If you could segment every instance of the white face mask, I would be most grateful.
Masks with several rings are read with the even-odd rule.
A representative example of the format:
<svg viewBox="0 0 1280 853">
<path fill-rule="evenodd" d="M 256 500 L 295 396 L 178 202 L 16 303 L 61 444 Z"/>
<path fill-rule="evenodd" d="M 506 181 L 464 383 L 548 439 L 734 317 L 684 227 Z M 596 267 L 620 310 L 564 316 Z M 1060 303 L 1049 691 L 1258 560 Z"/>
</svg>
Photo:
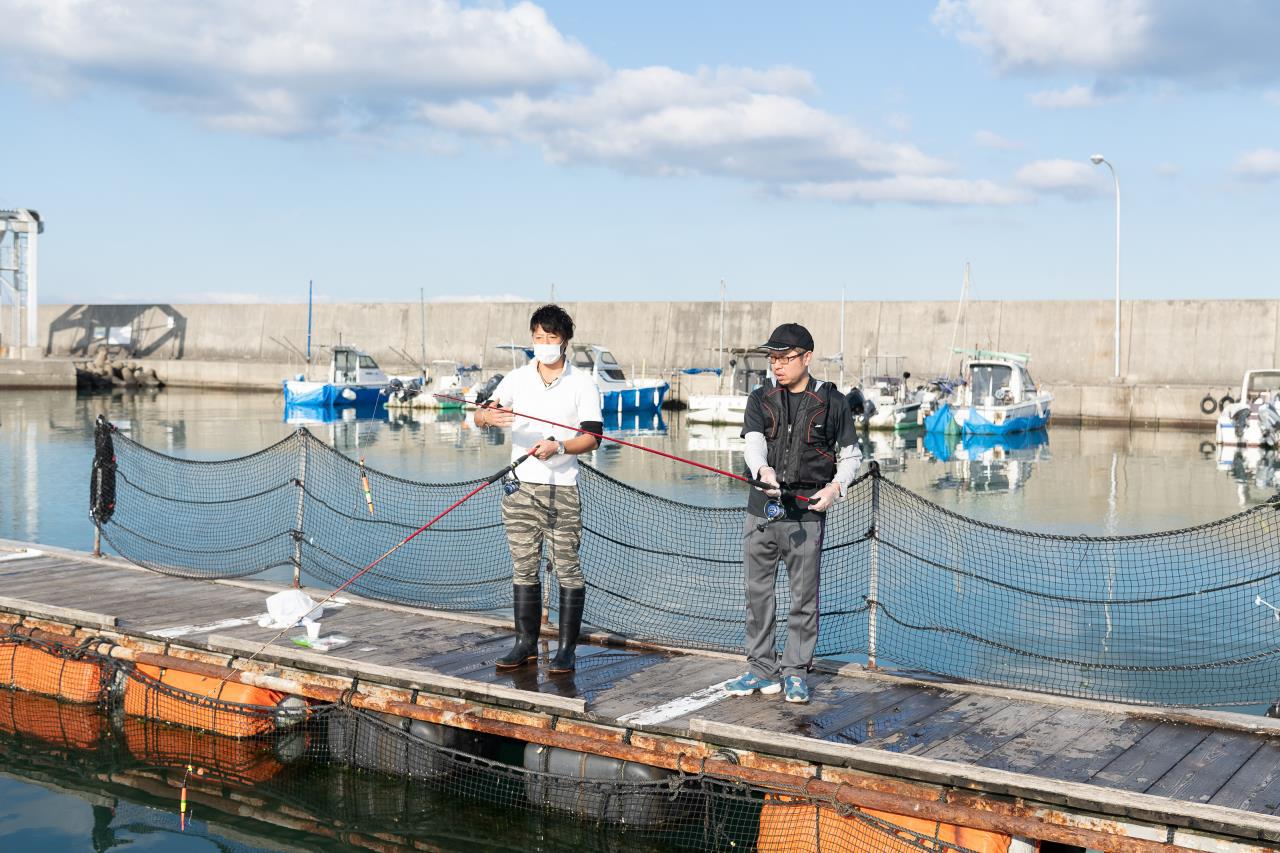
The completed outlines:
<svg viewBox="0 0 1280 853">
<path fill-rule="evenodd" d="M 534 358 L 538 361 L 546 365 L 550 365 L 554 364 L 560 360 L 563 354 L 560 345 L 550 344 L 533 344 Z"/>
</svg>

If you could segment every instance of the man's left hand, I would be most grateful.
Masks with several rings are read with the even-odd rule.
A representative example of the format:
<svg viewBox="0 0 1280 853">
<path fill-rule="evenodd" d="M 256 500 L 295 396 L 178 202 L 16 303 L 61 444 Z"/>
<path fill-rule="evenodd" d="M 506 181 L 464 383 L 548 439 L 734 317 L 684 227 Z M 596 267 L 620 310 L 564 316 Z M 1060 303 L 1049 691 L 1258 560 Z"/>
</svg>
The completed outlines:
<svg viewBox="0 0 1280 853">
<path fill-rule="evenodd" d="M 808 509 L 819 512 L 824 512 L 830 508 L 840 497 L 840 492 L 839 488 L 836 484 L 832 483 L 825 486 L 814 494 L 808 504 Z"/>
</svg>

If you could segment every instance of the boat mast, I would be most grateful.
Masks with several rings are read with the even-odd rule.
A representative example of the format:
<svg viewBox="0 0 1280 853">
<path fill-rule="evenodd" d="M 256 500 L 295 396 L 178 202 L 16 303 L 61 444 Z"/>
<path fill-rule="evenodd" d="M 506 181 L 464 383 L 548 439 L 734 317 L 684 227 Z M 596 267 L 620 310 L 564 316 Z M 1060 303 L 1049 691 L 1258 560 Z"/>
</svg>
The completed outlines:
<svg viewBox="0 0 1280 853">
<path fill-rule="evenodd" d="M 313 293 L 313 280 L 309 280 L 308 301 L 307 340 L 306 363 L 306 377 L 309 382 L 312 359 L 311 345 L 312 341 L 312 315 Z"/>
<path fill-rule="evenodd" d="M 424 378 L 426 375 L 427 360 L 426 349 L 426 326 L 425 303 L 425 289 L 420 287 L 420 311 L 421 333 L 421 373 Z"/>
<path fill-rule="evenodd" d="M 841 292 L 840 311 L 840 348 L 838 356 L 839 358 L 839 378 L 837 391 L 844 387 L 845 376 L 844 354 L 845 348 L 845 297 L 846 289 L 842 286 Z"/>
<path fill-rule="evenodd" d="M 947 368 L 944 375 L 949 378 L 950 374 L 951 356 L 955 351 L 959 325 L 965 301 L 968 295 L 970 280 L 970 265 L 967 261 L 964 266 L 964 271 L 961 295 L 953 328 L 953 336 L 950 350 L 948 354 Z"/>
<path fill-rule="evenodd" d="M 723 278 L 720 281 L 720 313 L 719 336 L 719 369 L 717 390 L 717 394 L 723 394 L 723 384 L 725 364 L 724 339 L 725 305 L 725 282 Z"/>
</svg>

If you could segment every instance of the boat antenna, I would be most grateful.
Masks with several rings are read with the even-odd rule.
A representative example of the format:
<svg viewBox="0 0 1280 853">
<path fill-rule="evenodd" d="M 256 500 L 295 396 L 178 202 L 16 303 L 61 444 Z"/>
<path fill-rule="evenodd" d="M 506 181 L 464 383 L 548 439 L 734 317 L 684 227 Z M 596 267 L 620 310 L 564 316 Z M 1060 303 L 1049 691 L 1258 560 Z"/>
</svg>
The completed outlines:
<svg viewBox="0 0 1280 853">
<path fill-rule="evenodd" d="M 426 351 L 426 325 L 425 302 L 425 288 L 420 288 L 420 309 L 421 331 L 421 371 L 423 376 L 426 377 L 427 358 Z"/>
<path fill-rule="evenodd" d="M 308 293 L 307 336 L 306 367 L 306 378 L 310 381 L 310 372 L 312 360 L 312 316 L 313 294 L 313 280 L 309 280 Z"/>
<path fill-rule="evenodd" d="M 961 317 L 966 299 L 968 294 L 970 282 L 970 263 L 966 262 L 964 266 L 964 271 L 961 295 L 953 328 L 953 336 L 951 344 L 951 350 L 948 355 L 947 367 L 944 376 L 950 377 L 951 354 L 956 352 L 956 341 Z"/>
<path fill-rule="evenodd" d="M 679 462 L 743 482 L 766 491 L 777 487 L 757 479 L 747 477 L 655 449 L 577 427 L 559 423 L 546 419 L 503 408 L 502 411 L 508 412 L 515 416 L 570 430 L 602 440 L 606 440 L 627 447 L 656 455 L 669 460 Z M 463 403 L 467 402 L 462 398 L 436 392 L 435 397 Z M 811 498 L 797 494 L 787 493 L 787 495 L 803 502 L 812 502 Z M 494 408 L 487 401 L 481 408 Z"/>
</svg>

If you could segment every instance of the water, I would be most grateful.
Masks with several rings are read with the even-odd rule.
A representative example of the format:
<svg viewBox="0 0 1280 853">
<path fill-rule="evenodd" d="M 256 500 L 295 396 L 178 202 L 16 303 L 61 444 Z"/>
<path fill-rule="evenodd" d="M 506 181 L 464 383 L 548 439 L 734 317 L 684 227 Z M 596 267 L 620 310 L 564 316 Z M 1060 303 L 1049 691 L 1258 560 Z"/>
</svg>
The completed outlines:
<svg viewBox="0 0 1280 853">
<path fill-rule="evenodd" d="M 69 392 L 0 392 L 0 537 L 88 550 L 93 532 L 86 515 L 93 418 L 103 413 L 136 440 L 156 450 L 190 458 L 213 459 L 252 453 L 286 436 L 301 424 L 349 456 L 364 456 L 368 465 L 406 478 L 439 481 L 472 479 L 504 466 L 511 450 L 501 432 L 476 430 L 460 412 L 303 424 L 285 422 L 278 395 L 172 391 L 148 395 L 79 397 Z M 876 437 L 872 450 L 887 477 L 935 502 L 963 514 L 1019 528 L 1068 533 L 1126 534 L 1189 526 L 1221 518 L 1273 496 L 1269 461 L 1231 454 L 1219 461 L 1208 421 L 1203 432 L 1052 427 L 1045 435 L 1002 444 L 938 442 L 920 437 Z M 107 842 L 159 849 L 344 849 L 340 841 L 248 821 L 233 825 L 199 822 L 184 835 L 176 834 L 176 804 L 109 785 L 106 774 L 58 779 L 37 773 L 0 747 L 0 799 L 0 849 L 104 849 Z M 616 445 L 605 445 L 590 461 L 605 473 L 644 490 L 696 504 L 730 506 L 744 501 L 743 485 L 727 478 Z M 735 472 L 741 470 L 741 444 L 734 429 L 698 427 L 675 417 L 661 423 L 626 424 L 625 439 Z M 540 846 L 525 838 L 504 841 L 523 848 Z"/>
</svg>

